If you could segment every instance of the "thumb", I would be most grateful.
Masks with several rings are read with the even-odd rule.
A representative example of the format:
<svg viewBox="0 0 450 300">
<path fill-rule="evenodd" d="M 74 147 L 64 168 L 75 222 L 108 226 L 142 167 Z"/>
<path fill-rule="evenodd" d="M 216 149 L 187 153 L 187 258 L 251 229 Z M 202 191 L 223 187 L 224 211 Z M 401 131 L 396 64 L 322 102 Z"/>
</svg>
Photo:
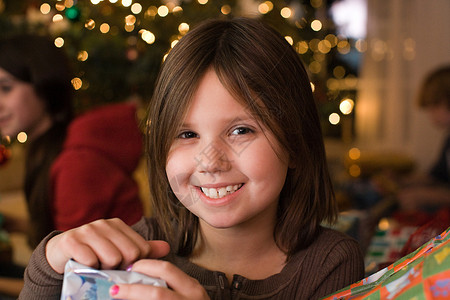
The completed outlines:
<svg viewBox="0 0 450 300">
<path fill-rule="evenodd" d="M 160 258 L 165 256 L 169 253 L 170 249 L 170 245 L 165 241 L 159 240 L 152 240 L 148 242 L 151 248 L 150 252 L 147 258 Z"/>
</svg>

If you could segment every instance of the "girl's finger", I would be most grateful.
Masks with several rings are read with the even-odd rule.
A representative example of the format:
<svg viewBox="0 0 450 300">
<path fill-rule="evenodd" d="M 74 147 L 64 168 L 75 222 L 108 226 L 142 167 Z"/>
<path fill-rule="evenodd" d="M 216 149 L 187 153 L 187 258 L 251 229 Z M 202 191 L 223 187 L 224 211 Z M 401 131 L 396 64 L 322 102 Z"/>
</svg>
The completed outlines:
<svg viewBox="0 0 450 300">
<path fill-rule="evenodd" d="M 64 234 L 61 234 L 54 237 L 49 240 L 46 246 L 46 257 L 49 264 L 55 272 L 62 274 L 64 270 L 66 262 L 71 258 L 77 257 L 78 260 L 89 266 L 96 268 L 98 267 L 98 260 L 95 253 L 89 246 L 82 244 L 78 244 L 75 240 L 68 237 Z M 76 250 L 76 253 L 73 251 Z"/>
<path fill-rule="evenodd" d="M 163 287 L 159 287 L 150 285 L 136 284 L 119 284 L 111 287 L 110 290 L 110 294 L 113 299 L 133 300 L 148 299 L 148 300 L 155 299 L 165 299 L 163 300 L 177 299 L 175 293 L 169 289 Z"/>
<path fill-rule="evenodd" d="M 147 242 L 150 246 L 150 251 L 149 255 L 144 258 L 161 258 L 169 254 L 170 248 L 169 244 L 165 241 L 157 240 L 153 240 L 151 241 L 147 241 Z"/>
<path fill-rule="evenodd" d="M 106 220 L 100 220 L 82 226 L 63 234 L 60 242 L 61 246 L 60 247 L 66 250 L 70 256 L 72 258 L 80 263 L 96 268 L 111 269 L 119 265 L 122 260 L 122 251 L 116 246 L 118 242 L 114 242 L 111 238 L 120 239 L 121 232 L 111 228 Z M 87 254 L 89 248 L 94 254 L 96 261 L 88 260 L 80 252 L 78 248 L 80 246 L 85 248 Z"/>
<path fill-rule="evenodd" d="M 167 285 L 178 294 L 190 299 L 209 299 L 204 289 L 197 280 L 189 276 L 174 265 L 166 261 L 147 259 L 138 261 L 132 266 L 132 271 L 139 272 L 151 277 L 161 278 L 166 281 Z"/>
<path fill-rule="evenodd" d="M 133 230 L 119 219 L 112 219 L 110 220 L 99 220 L 65 232 L 53 238 L 48 242 L 46 252 L 48 260 L 53 269 L 59 273 L 62 273 L 66 262 L 71 258 L 81 263 L 94 268 L 112 269 L 119 266 L 124 269 L 139 258 L 145 258 L 149 256 L 151 246 L 147 242 Z"/>
<path fill-rule="evenodd" d="M 103 246 L 107 246 L 107 242 L 112 243 L 112 249 L 98 248 L 98 256 L 104 269 L 118 267 L 124 269 L 138 259 L 148 257 L 151 250 L 150 245 L 139 235 L 127 225 L 119 219 L 110 219 L 95 225 L 99 227 L 97 230 L 102 233 L 105 243 Z M 118 253 L 110 253 L 110 251 L 118 251 Z"/>
</svg>

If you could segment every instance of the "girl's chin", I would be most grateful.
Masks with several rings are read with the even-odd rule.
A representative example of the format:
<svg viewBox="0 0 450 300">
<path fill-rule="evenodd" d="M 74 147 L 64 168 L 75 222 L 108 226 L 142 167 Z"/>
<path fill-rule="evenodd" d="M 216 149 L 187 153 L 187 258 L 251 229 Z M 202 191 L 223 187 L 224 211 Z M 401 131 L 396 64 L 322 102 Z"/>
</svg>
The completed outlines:
<svg viewBox="0 0 450 300">
<path fill-rule="evenodd" d="M 216 219 L 211 220 L 202 218 L 201 217 L 198 219 L 202 220 L 200 222 L 201 226 L 206 226 L 211 228 L 223 230 L 224 229 L 228 229 L 235 226 L 236 224 L 230 220 L 229 219 L 229 218 L 224 220 Z"/>
</svg>

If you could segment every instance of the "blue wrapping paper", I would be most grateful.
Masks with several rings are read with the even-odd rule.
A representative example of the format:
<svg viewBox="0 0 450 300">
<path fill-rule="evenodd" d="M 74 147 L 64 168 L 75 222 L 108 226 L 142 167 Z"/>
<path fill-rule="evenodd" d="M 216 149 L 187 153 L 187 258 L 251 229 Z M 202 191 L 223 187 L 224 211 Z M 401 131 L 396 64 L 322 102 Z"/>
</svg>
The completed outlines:
<svg viewBox="0 0 450 300">
<path fill-rule="evenodd" d="M 70 259 L 66 264 L 65 269 L 63 285 L 62 289 L 61 300 L 107 300 L 111 299 L 109 292 L 110 287 L 115 284 L 124 283 L 132 284 L 130 283 L 145 284 L 167 288 L 165 281 L 157 278 L 153 278 L 140 273 L 117 270 L 98 270 L 85 266 Z"/>
</svg>

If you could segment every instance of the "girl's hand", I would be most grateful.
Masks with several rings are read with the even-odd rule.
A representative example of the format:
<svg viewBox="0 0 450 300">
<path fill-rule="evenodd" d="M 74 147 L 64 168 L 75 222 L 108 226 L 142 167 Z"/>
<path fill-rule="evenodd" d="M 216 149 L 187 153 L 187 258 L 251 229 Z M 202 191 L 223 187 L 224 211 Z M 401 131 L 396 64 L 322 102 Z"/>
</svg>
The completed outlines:
<svg viewBox="0 0 450 300">
<path fill-rule="evenodd" d="M 166 261 L 147 259 L 136 261 L 136 263 L 132 266 L 132 271 L 141 273 L 151 277 L 156 277 L 165 280 L 170 289 L 148 285 L 138 284 L 121 284 L 115 285 L 110 288 L 110 294 L 115 299 L 133 300 L 134 299 L 167 299 L 171 300 L 192 299 L 199 300 L 210 299 L 205 290 L 196 279 L 189 276 L 172 264 Z"/>
<path fill-rule="evenodd" d="M 65 232 L 58 235 L 49 240 L 46 247 L 46 258 L 52 268 L 57 272 L 63 274 L 66 262 L 71 258 L 80 263 L 98 269 L 114 269 L 116 268 L 125 269 L 136 260 L 146 258 L 158 258 L 167 255 L 169 251 L 169 246 L 166 242 L 160 241 L 147 241 L 121 220 L 117 219 L 99 220 Z"/>
</svg>

